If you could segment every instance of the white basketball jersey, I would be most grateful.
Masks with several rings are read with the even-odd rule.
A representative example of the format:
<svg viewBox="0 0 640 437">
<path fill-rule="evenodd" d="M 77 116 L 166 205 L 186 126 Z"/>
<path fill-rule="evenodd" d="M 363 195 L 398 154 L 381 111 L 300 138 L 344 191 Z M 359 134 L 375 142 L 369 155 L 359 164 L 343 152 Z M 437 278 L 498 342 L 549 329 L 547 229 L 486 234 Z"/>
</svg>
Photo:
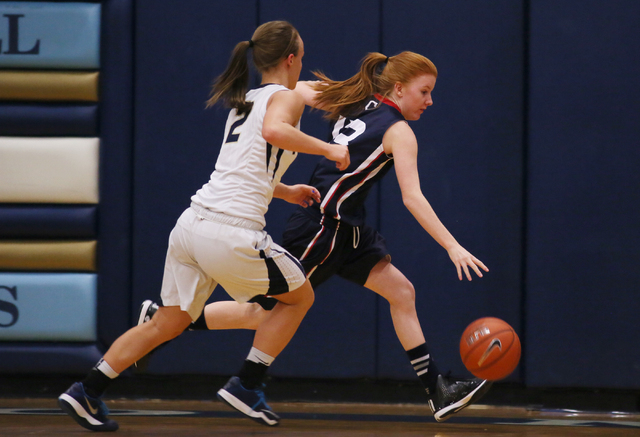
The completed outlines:
<svg viewBox="0 0 640 437">
<path fill-rule="evenodd" d="M 213 172 L 208 183 L 203 186 L 192 198 L 193 202 L 213 211 L 251 220 L 265 225 L 265 215 L 272 197 L 275 186 L 279 183 L 282 176 L 296 157 L 296 152 L 280 149 L 267 143 L 262 136 L 262 129 L 268 101 L 274 93 L 289 89 L 279 84 L 267 84 L 246 93 L 246 100 L 253 102 L 251 112 L 238 116 L 235 108 L 230 111 L 226 124 L 222 147 Z"/>
</svg>

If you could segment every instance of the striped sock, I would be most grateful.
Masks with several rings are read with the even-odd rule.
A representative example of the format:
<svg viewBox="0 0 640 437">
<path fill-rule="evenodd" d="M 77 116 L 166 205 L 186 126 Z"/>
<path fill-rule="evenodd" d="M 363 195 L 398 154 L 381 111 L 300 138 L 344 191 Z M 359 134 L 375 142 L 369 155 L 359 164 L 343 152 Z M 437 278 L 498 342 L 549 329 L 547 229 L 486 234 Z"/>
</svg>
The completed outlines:
<svg viewBox="0 0 640 437">
<path fill-rule="evenodd" d="M 421 381 L 428 395 L 431 395 L 435 393 L 437 379 L 439 372 L 435 362 L 431 358 L 426 343 L 421 345 L 406 352 L 413 367 Z"/>
</svg>

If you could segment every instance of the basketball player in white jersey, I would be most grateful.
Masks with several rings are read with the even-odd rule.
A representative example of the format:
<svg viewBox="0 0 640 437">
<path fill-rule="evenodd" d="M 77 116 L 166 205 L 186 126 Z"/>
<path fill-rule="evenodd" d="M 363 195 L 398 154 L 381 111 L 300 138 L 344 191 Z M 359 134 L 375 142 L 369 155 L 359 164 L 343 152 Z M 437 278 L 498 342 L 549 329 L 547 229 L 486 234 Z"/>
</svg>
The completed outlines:
<svg viewBox="0 0 640 437">
<path fill-rule="evenodd" d="M 263 229 L 265 222 L 264 215 L 273 196 L 306 206 L 320 199 L 316 190 L 306 185 L 285 186 L 279 180 L 298 152 L 320 155 L 335 162 L 338 169 L 347 168 L 350 162 L 347 146 L 326 143 L 302 133 L 297 127 L 304 108 L 304 99 L 294 91 L 301 70 L 304 51 L 303 42 L 296 29 L 287 22 L 277 21 L 263 24 L 254 33 L 251 39 L 237 44 L 227 68 L 214 84 L 208 107 L 221 100 L 231 108 L 218 161 L 209 181 L 192 198 L 192 205 L 184 211 L 170 235 L 161 293 L 163 305 L 149 322 L 134 327 L 118 338 L 83 381 L 75 383 L 59 397 L 59 406 L 83 427 L 96 431 L 116 431 L 119 425 L 107 417 L 108 412 L 101 396 L 114 378 L 156 347 L 178 336 L 202 313 L 205 302 L 219 283 L 238 302 L 248 302 L 259 296 L 268 295 L 279 301 L 256 330 L 252 348 L 241 370 L 218 393 L 219 398 L 259 423 L 271 426 L 279 424 L 279 418 L 266 403 L 261 384 L 269 366 L 291 339 L 314 300 L 313 290 L 299 261 L 275 243 Z M 262 86 L 248 92 L 248 53 L 251 48 L 256 69 L 262 74 Z"/>
</svg>

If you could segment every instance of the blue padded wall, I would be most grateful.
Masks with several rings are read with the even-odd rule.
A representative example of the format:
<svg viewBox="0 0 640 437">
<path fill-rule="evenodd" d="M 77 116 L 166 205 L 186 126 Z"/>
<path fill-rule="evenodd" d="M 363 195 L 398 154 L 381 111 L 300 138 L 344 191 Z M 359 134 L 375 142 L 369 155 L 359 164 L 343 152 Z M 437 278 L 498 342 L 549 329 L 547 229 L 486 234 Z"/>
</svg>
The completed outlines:
<svg viewBox="0 0 640 437">
<path fill-rule="evenodd" d="M 11 101 L 0 103 L 0 135 L 22 141 L 27 137 L 66 137 L 76 141 L 80 137 L 95 137 L 99 135 L 98 104 L 52 104 L 45 101 L 60 83 L 50 79 L 63 76 L 75 87 L 74 78 L 97 77 L 101 61 L 101 41 L 102 19 L 117 1 L 111 1 L 105 7 L 97 2 L 1 2 L 0 37 L 1 42 L 0 67 L 20 79 L 20 74 L 37 75 L 45 80 L 36 87 L 40 93 L 29 93 L 35 101 L 21 104 Z M 3 340 L 0 345 L 3 373 L 27 372 L 58 373 L 85 370 L 99 358 L 97 303 L 97 276 L 78 273 L 47 274 L 31 271 L 19 274 L 9 272 L 1 274 L 3 328 L 0 333 Z M 49 204 L 30 204 L 34 198 L 16 196 L 0 207 L 0 239 L 47 240 L 56 239 L 74 244 L 73 240 L 96 239 L 98 235 L 98 207 L 84 205 L 94 200 L 81 199 L 79 205 Z M 47 187 L 53 182 L 49 179 L 42 181 L 32 178 L 31 185 Z M 57 138 L 37 138 L 34 142 L 65 142 Z M 16 324 L 6 323 L 6 314 L 15 315 Z M 72 191 L 83 190 L 87 185 L 83 182 Z M 97 171 L 90 183 L 97 187 Z M 61 200 L 44 198 L 42 202 L 57 202 Z M 91 141 L 97 153 L 99 143 Z M 98 169 L 97 159 L 92 163 Z M 24 171 L 34 171 L 27 166 Z M 107 83 L 101 75 L 101 83 Z M 69 176 L 78 176 L 74 171 Z M 121 51 L 123 47 L 112 47 Z"/>
<path fill-rule="evenodd" d="M 86 344 L 87 338 L 80 344 L 65 342 L 3 342 L 0 346 L 0 370 L 6 373 L 84 373 L 97 362 L 105 348 L 130 326 L 130 256 L 130 205 L 131 179 L 133 47 L 132 30 L 132 0 L 110 0 L 100 5 L 90 5 L 90 9 L 101 8 L 99 38 L 101 42 L 100 63 L 100 101 L 98 105 L 57 105 L 43 103 L 18 105 L 11 103 L 0 105 L 0 127 L 2 135 L 57 136 L 100 136 L 100 202 L 98 206 L 28 205 L 4 205 L 0 209 L 1 238 L 99 238 L 98 255 L 101 264 L 97 279 L 97 315 L 95 305 L 92 312 L 84 311 L 82 315 L 92 317 L 92 331 L 92 344 Z"/>
<path fill-rule="evenodd" d="M 428 346 L 441 371 L 451 370 L 457 375 L 468 375 L 461 362 L 458 350 L 460 337 L 467 324 L 480 317 L 493 316 L 506 320 L 521 332 L 520 318 L 521 212 L 523 73 L 523 2 L 510 0 L 465 3 L 440 1 L 419 3 L 403 0 L 384 3 L 382 36 L 384 54 L 392 55 L 404 50 L 412 50 L 425 55 L 435 63 L 439 73 L 433 96 L 434 103 L 419 120 L 410 123 L 419 143 L 418 164 L 423 192 L 443 223 L 463 246 L 487 265 L 491 271 L 481 278 L 460 282 L 446 251 L 427 234 L 403 205 L 395 174 L 391 174 L 382 182 L 381 231 L 386 237 L 395 264 L 415 286 L 418 312 Z M 415 378 L 393 329 L 387 303 L 380 304 L 378 377 Z"/>
<path fill-rule="evenodd" d="M 71 239 L 90 239 L 95 237 L 97 232 L 97 206 L 21 206 L 0 206 L 0 238 L 15 239 L 23 238 L 28 239 L 44 239 L 51 238 L 58 239 L 62 238 Z"/>
<path fill-rule="evenodd" d="M 8 342 L 3 344 L 1 349 L 0 370 L 4 375 L 11 374 L 84 374 L 101 358 L 102 354 L 96 345 L 64 343 L 36 342 Z"/>
<path fill-rule="evenodd" d="M 141 301 L 149 297 L 158 301 L 169 234 L 181 212 L 190 205 L 190 198 L 208 179 L 213 170 L 222 138 L 227 111 L 222 108 L 204 110 L 211 83 L 226 67 L 231 51 L 237 42 L 251 37 L 257 22 L 256 1 L 214 2 L 206 0 L 190 0 L 178 3 L 166 0 L 140 0 L 135 5 L 136 52 L 134 182 L 133 239 L 133 287 L 131 311 L 136 313 Z M 149 371 L 160 373 L 199 373 L 228 374 L 236 372 L 250 348 L 251 341 L 246 332 L 224 332 L 220 333 L 188 333 L 170 344 L 151 361 Z M 228 299 L 223 289 L 219 288 L 214 292 L 214 299 Z M 192 359 L 183 360 L 188 354 Z"/>
<path fill-rule="evenodd" d="M 56 3 L 52 2 L 0 2 L 0 14 L 3 18 L 0 22 L 0 47 L 2 51 L 0 58 L 0 68 L 78 69 L 97 69 L 100 65 L 100 35 L 101 5 L 81 2 Z"/>
<path fill-rule="evenodd" d="M 98 250 L 100 269 L 98 277 L 98 332 L 101 345 L 108 345 L 131 326 L 130 314 L 127 310 L 131 301 L 131 219 L 133 126 L 133 0 L 109 0 L 103 4 L 102 50 L 101 57 L 102 62 L 100 94 L 101 98 L 99 119 L 101 143 L 100 170 L 99 241 Z"/>
<path fill-rule="evenodd" d="M 9 273 L 1 272 L 0 277 L 0 326 L 4 329 L 0 330 L 0 341 L 56 341 L 89 342 L 97 340 L 96 305 L 96 275 L 87 273 Z"/>
<path fill-rule="evenodd" d="M 640 151 L 638 147 L 640 103 L 640 59 L 637 52 L 640 30 L 637 24 L 640 4 L 632 0 L 614 2 L 537 0 L 531 4 L 530 116 L 527 284 L 527 333 L 526 352 L 528 385 L 640 388 L 640 352 L 636 346 L 640 327 L 637 266 L 640 262 L 640 228 L 637 221 L 640 216 Z"/>
<path fill-rule="evenodd" d="M 0 105 L 0 136 L 79 136 L 96 137 L 98 132 L 98 106 L 94 104 L 90 105 L 62 105 L 41 103 L 37 105 L 30 104 L 4 104 Z"/>
</svg>

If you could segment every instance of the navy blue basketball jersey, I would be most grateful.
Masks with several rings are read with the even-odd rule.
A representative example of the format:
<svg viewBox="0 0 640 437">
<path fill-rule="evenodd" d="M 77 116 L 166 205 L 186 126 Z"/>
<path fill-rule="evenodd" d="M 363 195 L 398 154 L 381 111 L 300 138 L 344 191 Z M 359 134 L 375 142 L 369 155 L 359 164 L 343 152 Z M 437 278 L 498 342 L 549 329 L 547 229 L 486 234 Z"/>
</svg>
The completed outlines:
<svg viewBox="0 0 640 437">
<path fill-rule="evenodd" d="M 333 126 L 331 142 L 348 146 L 350 157 L 350 165 L 345 171 L 337 169 L 335 163 L 325 158 L 320 160 L 311 177 L 309 184 L 318 189 L 322 197 L 320 205 L 314 204 L 315 213 L 320 213 L 353 226 L 361 226 L 366 218 L 364 204 L 371 187 L 389 171 L 393 164 L 393 157 L 385 154 L 382 143 L 383 135 L 393 124 L 405 120 L 397 106 L 389 100 L 377 95 L 365 100 L 363 111 L 354 117 L 340 117 Z"/>
</svg>

